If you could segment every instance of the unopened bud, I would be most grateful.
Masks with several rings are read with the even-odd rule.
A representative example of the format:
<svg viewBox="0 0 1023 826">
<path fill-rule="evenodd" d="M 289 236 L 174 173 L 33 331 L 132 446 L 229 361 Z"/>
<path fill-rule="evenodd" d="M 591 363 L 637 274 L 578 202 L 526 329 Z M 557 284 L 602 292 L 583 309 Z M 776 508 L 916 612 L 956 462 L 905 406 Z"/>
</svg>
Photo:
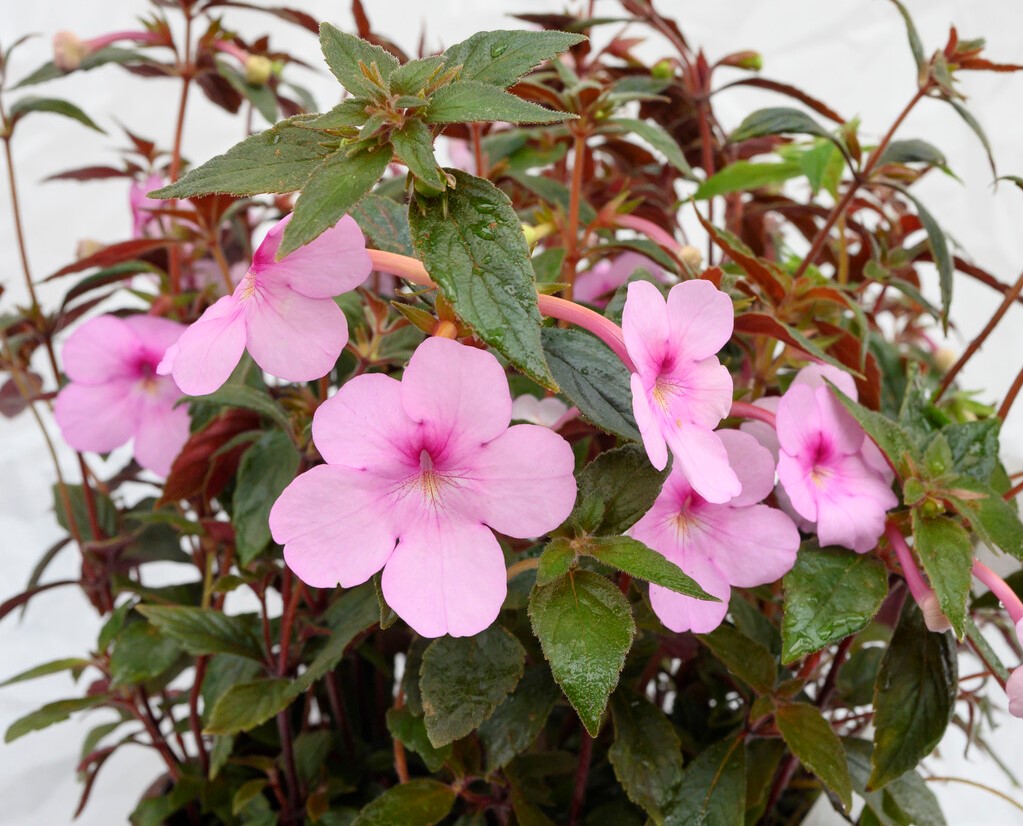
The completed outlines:
<svg viewBox="0 0 1023 826">
<path fill-rule="evenodd" d="M 697 271 L 701 268 L 703 260 L 702 254 L 696 247 L 685 245 L 678 249 L 677 255 L 683 264 L 692 269 Z"/>
<path fill-rule="evenodd" d="M 68 31 L 62 31 L 55 34 L 53 40 L 54 64 L 64 72 L 70 72 L 79 68 L 83 59 L 89 54 L 89 47 L 73 33 Z"/>
<path fill-rule="evenodd" d="M 920 606 L 926 627 L 932 632 L 937 633 L 942 633 L 950 629 L 951 625 L 942 611 L 937 596 L 932 590 L 923 600 Z"/>
<path fill-rule="evenodd" d="M 741 51 L 727 56 L 721 60 L 720 64 L 755 71 L 761 71 L 763 64 L 763 59 L 760 53 L 753 51 Z"/>
<path fill-rule="evenodd" d="M 263 86 L 268 82 L 273 73 L 273 62 L 268 58 L 261 55 L 249 55 L 245 62 L 245 79 L 248 84 L 256 86 Z"/>
<path fill-rule="evenodd" d="M 955 363 L 958 357 L 956 353 L 952 348 L 946 347 L 940 347 L 934 352 L 933 356 L 936 368 L 942 372 L 947 372 Z"/>
<path fill-rule="evenodd" d="M 660 80 L 668 80 L 674 77 L 675 71 L 675 67 L 673 61 L 666 59 L 662 59 L 651 68 L 651 76 Z"/>
<path fill-rule="evenodd" d="M 90 257 L 103 249 L 106 246 L 102 243 L 93 239 L 82 239 L 77 244 L 75 253 L 76 259 L 81 260 Z"/>
<path fill-rule="evenodd" d="M 439 320 L 435 326 L 432 333 L 433 336 L 451 339 L 457 339 L 458 335 L 458 330 L 456 325 L 450 321 L 446 320 Z"/>
</svg>

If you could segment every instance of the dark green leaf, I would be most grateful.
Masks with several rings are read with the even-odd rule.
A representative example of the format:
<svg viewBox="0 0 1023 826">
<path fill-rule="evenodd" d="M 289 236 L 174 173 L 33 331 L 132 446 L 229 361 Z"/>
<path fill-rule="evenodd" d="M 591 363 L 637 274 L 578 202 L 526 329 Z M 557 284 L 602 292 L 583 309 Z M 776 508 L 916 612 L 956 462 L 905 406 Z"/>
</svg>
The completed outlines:
<svg viewBox="0 0 1023 826">
<path fill-rule="evenodd" d="M 885 654 L 875 687 L 874 750 L 871 760 L 872 770 L 867 786 L 872 790 L 881 788 L 915 766 L 934 749 L 940 740 L 952 716 L 958 685 L 956 650 L 954 639 L 950 633 L 939 634 L 928 631 L 920 611 L 912 600 L 907 600 L 890 645 Z"/>
<path fill-rule="evenodd" d="M 105 654 L 109 646 L 122 630 L 126 621 L 128 614 L 134 607 L 134 602 L 130 600 L 122 603 L 112 610 L 100 630 L 97 642 L 97 651 Z"/>
<path fill-rule="evenodd" d="M 811 545 L 800 550 L 795 565 L 784 578 L 784 617 L 782 625 L 782 662 L 788 664 L 858 631 L 872 619 L 889 591 L 886 568 L 877 558 L 836 548 L 820 549 Z"/>
<path fill-rule="evenodd" d="M 835 141 L 835 137 L 808 115 L 799 110 L 787 107 L 773 107 L 755 111 L 746 117 L 737 129 L 733 131 L 729 139 L 733 143 L 761 136 L 793 133 L 813 135 Z"/>
<path fill-rule="evenodd" d="M 983 484 L 989 484 L 992 476 L 998 465 L 999 457 L 999 434 L 1001 422 L 997 417 L 984 420 L 949 424 L 942 428 L 941 432 L 948 444 L 952 454 L 953 465 L 957 473 L 964 474 Z"/>
<path fill-rule="evenodd" d="M 486 754 L 486 769 L 488 774 L 501 769 L 520 753 L 526 750 L 539 735 L 561 693 L 552 679 L 548 669 L 542 665 L 527 668 L 514 692 L 501 702 L 490 717 L 479 726 L 478 733 Z"/>
<path fill-rule="evenodd" d="M 460 171 L 452 170 L 457 186 L 442 197 L 430 199 L 415 193 L 409 211 L 414 244 L 431 276 L 459 316 L 474 328 L 476 333 L 537 382 L 552 389 L 557 388 L 545 361 L 540 338 L 540 319 L 529 252 L 518 218 L 507 196 L 489 182 Z"/>
<path fill-rule="evenodd" d="M 113 685 L 122 686 L 146 682 L 161 675 L 177 663 L 182 652 L 178 644 L 172 639 L 164 635 L 155 626 L 145 622 L 134 622 L 127 625 L 117 637 L 110 660 L 110 670 Z"/>
<path fill-rule="evenodd" d="M 775 659 L 769 650 L 742 634 L 733 627 L 723 623 L 711 633 L 697 635 L 697 639 L 702 643 L 734 674 L 760 693 L 768 693 L 773 688 L 777 673 Z"/>
<path fill-rule="evenodd" d="M 19 673 L 1 682 L 0 687 L 65 671 L 71 671 L 76 675 L 92 663 L 88 660 L 77 658 L 64 658 L 39 665 Z"/>
<path fill-rule="evenodd" d="M 571 196 L 569 188 L 559 181 L 540 175 L 527 174 L 523 172 L 513 172 L 508 175 L 543 201 L 564 211 L 568 210 Z M 596 220 L 596 210 L 582 198 L 579 205 L 579 216 L 582 223 L 589 224 Z"/>
<path fill-rule="evenodd" d="M 445 68 L 461 66 L 460 81 L 474 80 L 502 88 L 510 86 L 529 70 L 587 39 L 580 35 L 554 31 L 498 30 L 477 33 L 468 39 L 452 46 L 445 51 Z"/>
<path fill-rule="evenodd" d="M 971 477 L 955 477 L 947 485 L 951 490 L 949 498 L 957 511 L 969 521 L 971 529 L 989 546 L 1000 548 L 1018 558 L 1023 560 L 1023 524 L 1016 509 L 992 488 L 978 483 Z"/>
<path fill-rule="evenodd" d="M 306 130 L 327 130 L 354 135 L 357 129 L 366 123 L 369 116 L 366 111 L 371 109 L 371 103 L 364 98 L 348 98 L 337 105 L 327 112 L 306 116 L 294 121 Z"/>
<path fill-rule="evenodd" d="M 542 332 L 543 346 L 551 372 L 562 391 L 588 421 L 608 432 L 636 442 L 641 438 L 633 416 L 629 372 L 617 355 L 592 335 L 580 329 L 544 328 Z"/>
<path fill-rule="evenodd" d="M 407 256 L 414 256 L 406 206 L 390 199 L 373 193 L 368 193 L 348 212 L 357 222 L 369 241 L 377 248 L 385 251 Z"/>
<path fill-rule="evenodd" d="M 62 99 L 27 96 L 20 99 L 10 106 L 9 121 L 16 122 L 30 113 L 54 113 L 75 120 L 89 128 L 101 133 L 105 133 L 86 113 L 73 103 Z"/>
<path fill-rule="evenodd" d="M 615 739 L 607 754 L 616 776 L 631 801 L 642 808 L 656 824 L 663 824 L 682 778 L 682 758 L 680 742 L 672 724 L 661 710 L 644 698 L 618 691 L 611 699 L 610 707 L 614 724 Z"/>
<path fill-rule="evenodd" d="M 959 115 L 964 122 L 969 126 L 981 143 L 986 155 L 993 176 L 997 181 L 998 175 L 994 157 L 991 145 L 985 131 L 980 123 L 966 107 L 957 101 L 947 98 L 941 98 L 948 102 Z"/>
<path fill-rule="evenodd" d="M 253 681 L 262 670 L 261 664 L 249 658 L 231 655 L 220 655 L 209 659 L 201 688 L 203 706 L 202 719 L 207 721 L 218 699 L 232 686 Z"/>
<path fill-rule="evenodd" d="M 904 164 L 911 163 L 923 163 L 944 168 L 946 164 L 946 159 L 943 153 L 933 145 L 920 139 L 910 139 L 906 140 L 895 140 L 890 142 L 877 160 L 875 165 L 879 167 L 888 163 Z"/>
<path fill-rule="evenodd" d="M 373 98 L 386 94 L 387 90 L 381 88 L 367 78 L 360 67 L 360 63 L 369 68 L 375 65 L 385 82 L 399 66 L 399 61 L 389 52 L 360 38 L 342 31 L 325 21 L 320 27 L 320 45 L 325 59 L 332 72 L 351 95 Z"/>
<path fill-rule="evenodd" d="M 71 533 L 72 520 L 83 540 L 96 540 L 102 538 L 94 535 L 91 524 L 85 491 L 82 485 L 72 484 L 64 484 L 62 489 L 59 483 L 52 487 L 55 514 L 59 525 Z M 110 498 L 104 494 L 94 490 L 91 494 L 95 503 L 97 524 L 105 537 L 115 536 L 118 531 L 118 516 L 116 507 Z M 69 520 L 65 504 L 64 491 L 71 506 L 71 517 Z"/>
<path fill-rule="evenodd" d="M 272 678 L 233 685 L 216 701 L 204 730 L 206 734 L 226 735 L 250 730 L 262 724 L 287 707 L 294 698 L 291 681 L 283 678 Z"/>
<path fill-rule="evenodd" d="M 693 195 L 693 199 L 700 200 L 733 192 L 750 190 L 781 183 L 804 173 L 802 167 L 795 162 L 768 163 L 739 160 L 721 169 L 700 185 Z"/>
<path fill-rule="evenodd" d="M 907 31 L 908 40 L 916 65 L 921 76 L 923 75 L 926 65 L 926 60 L 923 46 L 916 28 L 911 16 L 908 10 L 900 0 L 892 0 L 903 17 Z"/>
<path fill-rule="evenodd" d="M 585 467 L 578 477 L 578 499 L 580 508 L 588 500 L 599 502 L 602 507 L 600 521 L 588 528 L 588 532 L 603 535 L 611 535 L 623 533 L 648 511 L 661 490 L 668 471 L 657 471 L 652 467 L 641 445 L 626 445 L 618 448 L 603 452 Z"/>
<path fill-rule="evenodd" d="M 832 391 L 846 409 L 861 426 L 894 466 L 900 478 L 910 476 L 910 467 L 907 459 L 915 456 L 917 452 L 910 436 L 900 425 L 880 412 L 870 410 L 848 397 L 832 384 Z"/>
<path fill-rule="evenodd" d="M 456 798 L 455 792 L 448 786 L 432 779 L 416 779 L 393 787 L 367 805 L 353 822 L 351 826 L 393 826 L 398 823 L 404 826 L 431 826 L 446 817 Z"/>
<path fill-rule="evenodd" d="M 637 578 L 666 588 L 692 598 L 720 602 L 717 598 L 708 594 L 676 565 L 661 554 L 636 540 L 625 536 L 590 537 L 579 546 L 584 553 L 611 567 Z"/>
<path fill-rule="evenodd" d="M 525 651 L 515 637 L 500 626 L 495 625 L 472 637 L 443 637 L 432 642 L 425 652 L 421 669 L 420 685 L 426 730 L 433 745 L 439 747 L 465 736 L 482 723 L 515 687 L 523 674 Z"/>
<path fill-rule="evenodd" d="M 746 745 L 746 808 L 745 823 L 749 826 L 758 823 L 765 813 L 766 807 L 770 799 L 770 793 L 781 758 L 786 752 L 785 744 L 777 739 L 750 739 Z"/>
<path fill-rule="evenodd" d="M 657 151 L 663 154 L 674 167 L 685 176 L 689 178 L 694 177 L 693 172 L 676 140 L 661 126 L 655 122 L 636 119 L 617 117 L 608 121 L 608 124 L 619 127 L 630 134 L 634 134 Z"/>
<path fill-rule="evenodd" d="M 288 436 L 280 431 L 272 431 L 262 435 L 243 455 L 239 467 L 233 500 L 232 519 L 239 562 L 245 566 L 266 547 L 271 538 L 268 522 L 270 509 L 287 485 L 294 479 L 300 463 L 299 453 Z M 264 397 L 277 410 L 275 403 Z"/>
<path fill-rule="evenodd" d="M 677 803 L 671 809 L 665 822 L 669 826 L 738 826 L 744 822 L 746 775 L 744 738 L 740 736 L 726 739 L 711 746 L 700 753 L 685 771 L 676 799 Z"/>
<path fill-rule="evenodd" d="M 880 791 L 867 791 L 867 783 L 871 769 L 873 746 L 870 742 L 846 736 L 844 742 L 853 788 L 865 801 L 868 812 L 876 818 L 875 822 L 885 826 L 945 826 L 946 822 L 937 800 L 917 772 L 910 771 L 891 781 Z"/>
<path fill-rule="evenodd" d="M 847 812 L 852 808 L 852 787 L 845 753 L 841 741 L 828 722 L 817 708 L 807 703 L 794 703 L 777 707 L 775 718 L 778 729 L 789 748 L 805 767 L 819 778 L 830 790 L 836 794 Z"/>
<path fill-rule="evenodd" d="M 215 60 L 218 72 L 243 98 L 247 99 L 269 124 L 277 123 L 278 117 L 278 106 L 277 99 L 272 89 L 264 84 L 253 84 L 248 82 L 243 74 L 225 60 Z"/>
<path fill-rule="evenodd" d="M 149 605 L 139 605 L 136 609 L 164 634 L 178 643 L 186 652 L 195 656 L 214 654 L 228 654 L 262 660 L 264 652 L 254 633 L 254 622 L 249 618 L 228 615 L 219 610 L 180 605 L 167 606 Z"/>
<path fill-rule="evenodd" d="M 445 61 L 445 55 L 433 55 L 422 59 L 411 60 L 394 70 L 390 77 L 390 84 L 392 92 L 396 94 L 411 96 L 423 91 L 431 80 L 438 74 Z"/>
<path fill-rule="evenodd" d="M 428 736 L 423 718 L 415 715 L 406 707 L 388 709 L 386 716 L 388 731 L 407 748 L 419 755 L 430 773 L 437 773 L 452 755 L 452 747 L 450 743 L 438 748 L 434 747 Z"/>
<path fill-rule="evenodd" d="M 438 189 L 443 189 L 446 185 L 446 180 L 436 160 L 433 150 L 433 137 L 428 127 L 420 119 L 409 119 L 402 128 L 391 133 L 391 143 L 398 160 L 405 164 L 413 175 L 425 183 Z"/>
<path fill-rule="evenodd" d="M 313 170 L 306 181 L 286 229 L 277 253 L 278 260 L 308 243 L 333 226 L 377 183 L 392 158 L 388 149 L 378 147 L 374 149 L 360 149 L 351 154 L 343 148 L 330 155 Z"/>
<path fill-rule="evenodd" d="M 577 118 L 571 113 L 552 111 L 484 82 L 465 80 L 452 83 L 441 88 L 432 95 L 424 116 L 425 122 L 439 124 L 473 122 L 488 122 L 501 121 L 513 123 L 554 123 Z"/>
<path fill-rule="evenodd" d="M 616 685 L 636 629 L 630 605 L 618 588 L 605 578 L 589 571 L 579 570 L 549 585 L 535 588 L 530 599 L 529 613 L 533 627 L 555 678 L 578 713 L 588 732 L 596 737 L 607 700 Z"/>
<path fill-rule="evenodd" d="M 943 325 L 946 333 L 948 325 L 948 315 L 952 294 L 954 271 L 953 261 L 945 234 L 936 220 L 921 202 L 905 187 L 893 183 L 894 187 L 900 191 L 914 203 L 920 221 L 926 233 L 928 241 L 939 276 L 939 280 Z"/>
<path fill-rule="evenodd" d="M 85 697 L 56 701 L 45 705 L 39 709 L 14 721 L 6 730 L 4 742 L 9 743 L 29 733 L 63 721 L 69 718 L 72 713 L 99 705 L 107 701 L 107 697 L 100 695 L 94 695 Z"/>
<path fill-rule="evenodd" d="M 237 816 L 257 797 L 261 794 L 268 784 L 267 778 L 257 778 L 245 782 L 237 789 L 232 799 L 231 808 L 232 814 Z"/>
<path fill-rule="evenodd" d="M 965 635 L 966 605 L 969 595 L 972 573 L 972 545 L 969 536 L 960 523 L 948 517 L 925 517 L 915 508 L 912 513 L 914 549 L 937 596 L 942 612 L 949 621 L 960 640 Z"/>
<path fill-rule="evenodd" d="M 566 252 L 563 247 L 550 247 L 533 256 L 531 260 L 534 271 L 535 280 L 537 284 L 549 284 L 557 282 L 560 276 Z"/>
<path fill-rule="evenodd" d="M 300 189 L 312 173 L 335 148 L 337 143 L 323 143 L 329 136 L 297 125 L 310 118 L 305 114 L 286 120 L 263 132 L 246 139 L 223 154 L 215 157 L 198 167 L 191 170 L 177 182 L 152 193 L 151 197 L 168 199 L 222 193 L 244 196 L 268 193 L 287 193 Z"/>
<path fill-rule="evenodd" d="M 379 607 L 372 584 L 366 583 L 346 591 L 329 609 L 328 624 L 332 632 L 317 655 L 302 674 L 295 680 L 293 692 L 296 697 L 337 666 L 349 644 L 360 634 L 377 623 L 379 619 Z"/>
<path fill-rule="evenodd" d="M 546 546 L 539 559 L 536 577 L 536 584 L 542 586 L 550 583 L 565 575 L 574 565 L 576 561 L 576 554 L 571 541 L 562 537 L 554 539 Z"/>
</svg>

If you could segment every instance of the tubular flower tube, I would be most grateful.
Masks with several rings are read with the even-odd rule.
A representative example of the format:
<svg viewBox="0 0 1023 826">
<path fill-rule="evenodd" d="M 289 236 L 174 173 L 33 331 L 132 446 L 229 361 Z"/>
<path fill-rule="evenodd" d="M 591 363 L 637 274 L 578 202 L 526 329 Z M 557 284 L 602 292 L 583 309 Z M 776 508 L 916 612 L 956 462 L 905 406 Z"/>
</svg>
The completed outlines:
<svg viewBox="0 0 1023 826">
<path fill-rule="evenodd" d="M 301 580 L 314 587 L 355 586 L 383 569 L 382 590 L 388 605 L 417 632 L 426 637 L 475 635 L 495 621 L 508 589 L 504 557 L 493 531 L 519 538 L 541 536 L 564 522 L 575 502 L 574 456 L 568 442 L 548 428 L 534 425 L 510 425 L 512 405 L 506 374 L 494 355 L 444 338 L 429 338 L 418 347 L 400 381 L 382 374 L 357 375 L 315 411 L 312 438 L 326 461 L 295 479 L 272 507 L 269 521 L 274 540 L 284 545 L 285 561 Z"/>
<path fill-rule="evenodd" d="M 622 326 L 626 349 L 635 367 L 631 379 L 634 413 L 649 458 L 657 470 L 666 467 L 669 448 L 694 491 L 709 502 L 726 504 L 740 494 L 741 484 L 730 466 L 726 450 L 714 428 L 729 413 L 732 401 L 732 378 L 715 356 L 732 335 L 734 313 L 730 298 L 707 281 L 692 280 L 674 286 L 665 300 L 654 285 L 640 280 L 629 285 Z"/>
<path fill-rule="evenodd" d="M 172 375 L 180 388 L 189 395 L 203 395 L 214 392 L 226 381 L 246 349 L 261 368 L 274 376 L 291 381 L 309 381 L 322 377 L 332 369 L 348 339 L 347 321 L 333 297 L 356 288 L 370 274 L 371 266 L 362 233 L 353 219 L 346 215 L 334 227 L 279 261 L 274 259 L 290 215 L 275 224 L 257 249 L 250 267 L 232 294 L 212 304 L 167 352 L 157 371 L 162 375 Z"/>
<path fill-rule="evenodd" d="M 774 463 L 769 451 L 748 434 L 733 430 L 719 432 L 730 462 L 742 485 L 741 493 L 724 503 L 710 503 L 694 490 L 677 464 L 650 510 L 627 533 L 657 551 L 699 583 L 704 590 L 722 601 L 716 602 L 694 599 L 653 584 L 649 586 L 652 608 L 664 624 L 673 631 L 709 632 L 719 625 L 727 612 L 731 586 L 752 587 L 775 581 L 793 567 L 800 542 L 799 532 L 789 517 L 778 510 L 759 503 L 774 487 Z"/>
<path fill-rule="evenodd" d="M 976 558 L 973 564 L 973 574 L 1001 601 L 1015 626 L 1017 638 L 1023 646 L 1023 602 L 1002 578 Z M 1005 687 L 1008 698 L 1008 706 L 1010 714 L 1023 719 L 1023 664 L 1012 671 Z"/>
<path fill-rule="evenodd" d="M 62 31 L 54 34 L 53 43 L 54 64 L 65 73 L 80 68 L 82 61 L 90 55 L 118 41 L 129 40 L 139 44 L 160 44 L 164 42 L 164 37 L 156 32 L 144 31 L 122 31 L 114 32 L 87 40 L 82 40 L 72 32 Z"/>
<path fill-rule="evenodd" d="M 134 438 L 134 455 L 140 465 L 161 476 L 167 475 L 175 458 L 189 436 L 188 408 L 175 406 L 182 393 L 171 378 L 158 376 L 155 370 L 166 349 L 178 339 L 186 327 L 169 320 L 145 315 L 135 315 L 122 318 L 107 314 L 87 321 L 70 336 L 63 349 L 64 367 L 70 381 L 57 395 L 53 413 L 67 443 L 77 450 L 105 453 Z"/>
<path fill-rule="evenodd" d="M 948 630 L 951 626 L 941 609 L 936 594 L 925 581 L 901 532 L 893 524 L 888 523 L 885 529 L 885 533 L 898 558 L 911 594 L 921 610 L 927 627 L 931 632 L 942 633 Z"/>
</svg>

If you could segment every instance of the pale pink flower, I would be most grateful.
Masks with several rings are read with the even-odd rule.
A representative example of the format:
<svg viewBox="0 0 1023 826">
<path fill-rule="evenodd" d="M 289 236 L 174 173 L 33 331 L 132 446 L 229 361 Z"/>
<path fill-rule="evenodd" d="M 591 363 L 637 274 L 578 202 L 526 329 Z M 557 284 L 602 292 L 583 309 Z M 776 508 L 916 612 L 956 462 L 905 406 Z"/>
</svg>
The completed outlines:
<svg viewBox="0 0 1023 826">
<path fill-rule="evenodd" d="M 726 450 L 714 428 L 729 412 L 732 400 L 732 378 L 715 356 L 732 335 L 734 316 L 730 298 L 707 281 L 691 280 L 672 287 L 666 302 L 654 284 L 640 280 L 629 285 L 622 326 L 626 349 L 636 369 L 631 378 L 634 414 L 649 458 L 657 470 L 666 467 L 669 448 L 692 488 L 709 502 L 726 503 L 739 494 L 742 486 L 729 465 Z"/>
<path fill-rule="evenodd" d="M 612 259 L 602 259 L 589 270 L 578 275 L 573 290 L 573 296 L 575 300 L 601 307 L 606 306 L 611 293 L 627 282 L 635 271 L 641 269 L 645 270 L 658 282 L 669 283 L 669 277 L 659 265 L 651 259 L 637 252 L 627 251 Z"/>
<path fill-rule="evenodd" d="M 263 371 L 289 381 L 311 381 L 330 372 L 349 338 L 345 316 L 332 297 L 353 289 L 363 282 L 372 268 L 362 233 L 353 219 L 346 215 L 335 226 L 278 262 L 274 259 L 290 215 L 278 222 L 258 247 L 248 271 L 231 296 L 225 296 L 209 307 L 168 352 L 158 368 L 161 375 L 171 374 L 181 389 L 190 395 L 204 395 L 215 391 L 227 380 L 246 348 Z"/>
<path fill-rule="evenodd" d="M 1008 709 L 1010 714 L 1018 718 L 1023 718 L 1023 665 L 1012 671 L 1008 680 L 1007 680 L 1005 688 L 1008 699 Z"/>
<path fill-rule="evenodd" d="M 701 585 L 706 592 L 722 600 L 718 602 L 694 599 L 653 584 L 649 587 L 652 608 L 670 630 L 706 633 L 717 627 L 726 615 L 732 586 L 753 587 L 775 581 L 793 567 L 800 542 L 799 532 L 788 516 L 778 510 L 759 503 L 774 487 L 774 463 L 769 452 L 749 434 L 728 430 L 718 432 L 743 491 L 726 503 L 710 503 L 694 490 L 678 466 L 673 469 L 653 506 L 627 533 L 665 556 Z"/>
<path fill-rule="evenodd" d="M 140 238 L 146 236 L 147 230 L 151 224 L 159 224 L 159 216 L 150 211 L 165 206 L 165 202 L 160 199 L 155 199 L 148 197 L 147 193 L 160 188 L 165 184 L 165 179 L 160 173 L 151 173 L 145 180 L 132 182 L 129 192 L 129 201 L 131 209 L 133 222 L 132 238 Z"/>
<path fill-rule="evenodd" d="M 538 398 L 528 393 L 515 398 L 512 405 L 512 420 L 540 425 L 556 430 L 578 416 L 578 410 L 570 407 L 559 399 L 555 397 Z"/>
<path fill-rule="evenodd" d="M 381 374 L 365 374 L 352 379 L 315 411 L 312 438 L 326 462 L 295 479 L 271 509 L 270 526 L 275 541 L 283 544 L 286 563 L 304 582 L 316 587 L 355 586 L 383 569 L 382 590 L 388 605 L 417 632 L 426 637 L 474 635 L 493 623 L 507 594 L 504 556 L 493 531 L 517 538 L 537 537 L 559 526 L 572 510 L 576 492 L 573 451 L 564 439 L 547 428 L 531 425 L 509 426 L 512 405 L 506 376 L 493 354 L 441 338 L 429 338 L 416 349 L 400 381 Z"/>
<path fill-rule="evenodd" d="M 63 348 L 64 369 L 70 381 L 57 395 L 54 407 L 55 417 L 66 442 L 77 450 L 105 453 L 134 438 L 134 455 L 141 466 L 163 476 L 168 475 L 172 462 L 189 436 L 189 416 L 186 406 L 174 407 L 182 394 L 171 378 L 156 376 L 156 368 L 167 348 L 185 331 L 185 326 L 166 319 L 143 315 L 134 315 L 122 318 L 106 314 L 85 322 L 68 339 Z"/>
<path fill-rule="evenodd" d="M 845 410 L 824 381 L 825 376 L 849 397 L 856 399 L 856 387 L 851 377 L 839 370 L 825 365 L 811 365 L 801 371 L 777 406 L 777 435 L 779 444 L 778 477 L 795 512 L 815 525 L 821 545 L 840 545 L 862 553 L 873 549 L 884 530 L 886 512 L 899 503 L 891 489 L 893 475 L 882 454 L 851 415 Z"/>
</svg>

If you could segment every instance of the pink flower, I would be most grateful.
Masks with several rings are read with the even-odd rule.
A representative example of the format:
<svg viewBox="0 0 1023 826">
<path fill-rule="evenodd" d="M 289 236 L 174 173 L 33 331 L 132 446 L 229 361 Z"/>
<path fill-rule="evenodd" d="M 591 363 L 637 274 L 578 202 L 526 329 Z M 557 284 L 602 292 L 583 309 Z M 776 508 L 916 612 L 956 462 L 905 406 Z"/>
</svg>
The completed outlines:
<svg viewBox="0 0 1023 826">
<path fill-rule="evenodd" d="M 567 405 L 556 397 L 548 397 L 541 399 L 529 394 L 525 394 L 515 398 L 512 405 L 512 420 L 540 425 L 556 430 L 578 416 L 578 410 Z"/>
<path fill-rule="evenodd" d="M 186 407 L 174 407 L 182 394 L 172 379 L 156 376 L 156 368 L 166 350 L 182 334 L 185 326 L 169 320 L 145 315 L 134 315 L 123 318 L 107 315 L 88 320 L 68 338 L 63 350 L 64 370 L 71 381 L 56 395 L 54 415 L 68 444 L 80 451 L 108 452 L 134 438 L 134 455 L 141 466 L 163 476 L 168 475 L 172 462 L 189 436 L 189 415 Z"/>
<path fill-rule="evenodd" d="M 873 549 L 884 530 L 886 512 L 899 503 L 891 489 L 892 473 L 880 452 L 849 413 L 842 407 L 823 379 L 827 377 L 848 396 L 856 399 L 856 389 L 851 377 L 837 369 L 822 365 L 812 365 L 803 369 L 777 405 L 777 433 L 779 444 L 778 476 L 795 512 L 815 525 L 821 545 L 841 545 L 861 553 Z"/>
<path fill-rule="evenodd" d="M 547 428 L 531 425 L 510 426 L 511 399 L 504 371 L 492 354 L 440 338 L 430 338 L 418 347 L 400 381 L 378 373 L 354 377 L 315 412 L 313 438 L 327 464 L 312 468 L 289 485 L 270 511 L 270 525 L 274 540 L 284 545 L 285 562 L 305 582 L 316 587 L 355 586 L 383 569 L 382 588 L 387 603 L 416 631 L 426 637 L 474 635 L 494 622 L 506 595 L 506 572 L 503 553 L 493 531 L 520 538 L 539 536 L 557 527 L 570 513 L 576 495 L 573 452 L 565 440 Z"/>
<path fill-rule="evenodd" d="M 636 270 L 643 269 L 650 273 L 657 282 L 668 283 L 669 278 L 662 268 L 649 258 L 637 252 L 628 251 L 612 259 L 604 259 L 600 261 L 589 270 L 578 275 L 573 290 L 573 296 L 575 300 L 602 307 L 606 305 L 610 294 L 627 281 Z"/>
<path fill-rule="evenodd" d="M 774 463 L 769 452 L 750 435 L 729 429 L 718 434 L 727 451 L 728 458 L 742 485 L 742 492 L 725 503 L 714 504 L 697 494 L 678 467 L 674 468 L 651 509 L 627 533 L 662 554 L 722 602 L 699 601 L 656 585 L 650 585 L 651 605 L 662 622 L 673 631 L 709 632 L 718 626 L 726 615 L 731 586 L 751 587 L 775 581 L 793 566 L 801 538 L 790 518 L 778 510 L 758 503 L 774 487 Z"/>
<path fill-rule="evenodd" d="M 277 262 L 274 258 L 290 215 L 277 223 L 258 247 L 248 271 L 231 296 L 225 296 L 209 307 L 168 351 L 158 370 L 161 375 L 171 374 L 181 389 L 190 395 L 204 395 L 215 391 L 228 379 L 246 348 L 261 369 L 287 381 L 311 381 L 330 372 L 349 338 L 345 316 L 332 297 L 353 289 L 363 282 L 372 268 L 363 236 L 354 220 L 347 216 L 310 243 Z"/>
<path fill-rule="evenodd" d="M 163 186 L 166 178 L 157 173 L 152 173 L 143 181 L 134 181 L 131 185 L 129 192 L 129 201 L 132 213 L 133 223 L 133 238 L 145 237 L 147 228 L 154 223 L 159 224 L 159 217 L 149 210 L 164 206 L 164 201 L 147 197 L 147 193 Z"/>
<path fill-rule="evenodd" d="M 669 449 L 694 490 L 709 502 L 726 503 L 741 493 L 741 484 L 729 465 L 725 447 L 713 429 L 729 412 L 732 400 L 732 378 L 715 356 L 731 336 L 734 318 L 730 298 L 707 281 L 692 280 L 673 286 L 666 302 L 653 284 L 640 280 L 629 285 L 622 326 L 626 349 L 637 370 L 631 377 L 634 413 L 648 456 L 657 470 L 666 467 Z"/>
<path fill-rule="evenodd" d="M 1007 680 L 1005 688 L 1008 699 L 1008 709 L 1010 714 L 1018 718 L 1023 718 L 1023 665 L 1012 671 L 1008 680 Z"/>
</svg>

